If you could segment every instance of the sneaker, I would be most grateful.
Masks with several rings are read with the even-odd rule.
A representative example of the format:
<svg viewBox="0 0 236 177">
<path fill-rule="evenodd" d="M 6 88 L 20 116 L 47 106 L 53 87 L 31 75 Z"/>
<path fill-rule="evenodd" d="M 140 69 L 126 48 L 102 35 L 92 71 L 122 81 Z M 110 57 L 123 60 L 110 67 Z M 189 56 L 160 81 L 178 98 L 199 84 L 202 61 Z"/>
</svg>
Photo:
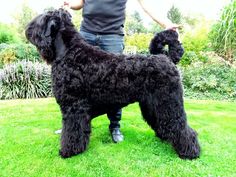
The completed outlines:
<svg viewBox="0 0 236 177">
<path fill-rule="evenodd" d="M 63 129 L 58 129 L 60 130 L 57 130 L 53 133 L 57 134 L 61 134 L 62 130 Z"/>
<path fill-rule="evenodd" d="M 110 129 L 110 131 L 112 138 L 113 142 L 116 143 L 122 142 L 124 139 L 124 137 L 119 128 L 113 128 L 115 129 Z"/>
</svg>

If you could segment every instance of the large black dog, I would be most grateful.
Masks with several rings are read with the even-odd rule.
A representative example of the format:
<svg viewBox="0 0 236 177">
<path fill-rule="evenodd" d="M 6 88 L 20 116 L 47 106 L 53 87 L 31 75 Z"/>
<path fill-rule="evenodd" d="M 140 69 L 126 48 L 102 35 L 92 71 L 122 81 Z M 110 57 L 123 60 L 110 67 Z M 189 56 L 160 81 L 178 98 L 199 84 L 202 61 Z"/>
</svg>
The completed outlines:
<svg viewBox="0 0 236 177">
<path fill-rule="evenodd" d="M 26 36 L 29 41 L 36 46 L 40 54 L 52 67 L 53 91 L 57 102 L 60 106 L 63 117 L 63 126 L 62 130 L 60 155 L 65 158 L 78 154 L 84 151 L 87 147 L 91 130 L 91 120 L 99 115 L 107 113 L 111 109 L 124 107 L 131 103 L 139 102 L 143 117 L 155 132 L 156 136 L 171 143 L 179 156 L 183 158 L 193 159 L 198 157 L 200 153 L 200 148 L 195 131 L 188 126 L 186 119 L 183 102 L 183 92 L 179 73 L 175 65 L 170 58 L 163 54 L 146 56 L 138 55 L 127 56 L 125 55 L 117 55 L 105 52 L 86 43 L 79 34 L 72 23 L 70 14 L 62 9 L 47 12 L 38 16 L 29 23 L 26 30 Z"/>
</svg>

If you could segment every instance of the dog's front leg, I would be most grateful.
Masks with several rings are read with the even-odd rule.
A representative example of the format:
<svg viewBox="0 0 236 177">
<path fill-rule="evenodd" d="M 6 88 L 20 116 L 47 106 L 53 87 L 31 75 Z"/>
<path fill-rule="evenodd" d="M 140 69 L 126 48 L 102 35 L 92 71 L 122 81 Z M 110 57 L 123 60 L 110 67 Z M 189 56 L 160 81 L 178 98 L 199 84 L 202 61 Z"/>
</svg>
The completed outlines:
<svg viewBox="0 0 236 177">
<path fill-rule="evenodd" d="M 75 103 L 73 103 L 64 107 L 62 105 L 61 108 L 63 116 L 63 125 L 61 139 L 61 148 L 59 152 L 60 154 L 63 158 L 67 158 L 85 151 L 89 142 L 89 138 L 91 130 L 91 121 L 89 113 L 88 115 L 89 110 L 89 106 L 82 101 L 78 101 Z"/>
</svg>

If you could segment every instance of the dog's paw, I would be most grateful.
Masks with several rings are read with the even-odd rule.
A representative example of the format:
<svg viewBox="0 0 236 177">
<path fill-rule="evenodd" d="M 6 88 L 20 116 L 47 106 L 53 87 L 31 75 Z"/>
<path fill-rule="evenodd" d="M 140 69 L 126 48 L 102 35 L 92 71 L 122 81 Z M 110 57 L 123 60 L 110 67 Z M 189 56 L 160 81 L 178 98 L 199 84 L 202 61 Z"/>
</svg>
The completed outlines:
<svg viewBox="0 0 236 177">
<path fill-rule="evenodd" d="M 67 151 L 59 150 L 59 155 L 63 158 L 69 158 L 78 154 L 80 153 L 76 153 L 71 151 Z"/>
<path fill-rule="evenodd" d="M 68 158 L 72 156 L 70 153 L 62 151 L 63 150 L 59 150 L 59 155 L 63 158 Z"/>
<path fill-rule="evenodd" d="M 185 159 L 190 159 L 190 160 L 198 158 L 200 155 L 200 153 L 201 149 L 198 141 L 197 134 L 193 129 L 189 128 L 187 128 L 183 135 L 180 138 L 177 144 L 175 144 L 175 148 L 180 158 Z"/>
<path fill-rule="evenodd" d="M 179 152 L 178 154 L 180 158 L 185 159 L 193 160 L 194 159 L 199 158 L 200 154 L 200 146 L 198 145 L 194 147 L 191 147 L 187 150 L 184 152 Z"/>
</svg>

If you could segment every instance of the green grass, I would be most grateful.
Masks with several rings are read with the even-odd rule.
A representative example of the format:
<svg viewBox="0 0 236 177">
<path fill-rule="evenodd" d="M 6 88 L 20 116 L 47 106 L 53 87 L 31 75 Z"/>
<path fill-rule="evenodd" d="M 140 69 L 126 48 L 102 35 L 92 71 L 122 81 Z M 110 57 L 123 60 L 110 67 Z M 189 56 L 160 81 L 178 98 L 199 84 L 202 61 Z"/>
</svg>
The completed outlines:
<svg viewBox="0 0 236 177">
<path fill-rule="evenodd" d="M 53 132 L 61 127 L 61 115 L 58 107 L 54 99 L 37 99 L 35 100 L 22 100 L 0 101 L 0 176 L 4 176 L 8 177 L 19 176 L 51 176 L 115 176 L 119 177 L 128 176 L 202 176 L 236 176 L 236 103 L 228 102 L 186 100 L 185 105 L 188 117 L 189 124 L 199 133 L 199 138 L 202 149 L 201 158 L 192 161 L 179 159 L 170 145 L 162 142 L 154 136 L 153 132 L 142 119 L 138 105 L 134 104 L 129 106 L 123 110 L 123 117 L 121 123 L 123 132 L 125 136 L 125 141 L 121 143 L 117 144 L 112 143 L 108 130 L 108 119 L 104 115 L 92 121 L 92 131 L 91 140 L 87 151 L 72 158 L 66 159 L 61 159 L 58 154 L 59 144 L 59 136 Z"/>
</svg>

